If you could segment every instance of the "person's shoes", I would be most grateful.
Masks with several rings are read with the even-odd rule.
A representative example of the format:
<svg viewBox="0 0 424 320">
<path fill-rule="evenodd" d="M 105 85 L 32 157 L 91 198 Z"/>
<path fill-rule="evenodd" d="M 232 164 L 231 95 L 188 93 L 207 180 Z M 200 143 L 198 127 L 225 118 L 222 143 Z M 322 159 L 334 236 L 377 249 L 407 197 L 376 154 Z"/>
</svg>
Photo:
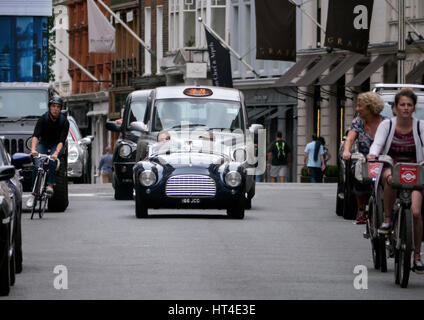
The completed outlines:
<svg viewBox="0 0 424 320">
<path fill-rule="evenodd" d="M 32 208 L 34 203 L 35 197 L 35 196 L 31 194 L 28 199 L 26 203 L 26 205 L 28 208 Z"/>
<path fill-rule="evenodd" d="M 391 224 L 389 223 L 383 222 L 379 228 L 378 229 L 378 233 L 381 234 L 388 234 L 390 232 L 391 228 Z"/>
<path fill-rule="evenodd" d="M 46 193 L 48 198 L 51 198 L 53 195 L 54 191 L 52 187 L 51 186 L 47 186 L 46 189 Z"/>
<path fill-rule="evenodd" d="M 365 224 L 366 222 L 366 215 L 364 210 L 358 210 L 357 213 L 355 224 L 361 225 L 359 224 Z"/>
<path fill-rule="evenodd" d="M 418 274 L 424 274 L 424 262 L 423 264 L 422 260 L 414 260 L 413 263 L 412 271 L 413 271 Z"/>
</svg>

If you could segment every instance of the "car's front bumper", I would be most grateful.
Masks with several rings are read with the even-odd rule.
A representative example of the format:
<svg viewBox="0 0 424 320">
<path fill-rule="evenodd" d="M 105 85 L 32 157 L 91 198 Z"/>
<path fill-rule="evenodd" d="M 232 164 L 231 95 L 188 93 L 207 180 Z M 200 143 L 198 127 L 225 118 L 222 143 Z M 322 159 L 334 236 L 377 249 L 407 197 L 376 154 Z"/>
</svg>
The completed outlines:
<svg viewBox="0 0 424 320">
<path fill-rule="evenodd" d="M 135 162 L 115 162 L 113 165 L 113 169 L 115 176 L 117 180 L 116 182 L 120 185 L 126 184 L 129 185 L 133 185 L 133 168 L 135 164 Z"/>
<path fill-rule="evenodd" d="M 244 192 L 242 187 L 235 189 L 231 189 L 227 187 L 224 187 L 217 190 L 214 196 L 205 197 L 197 196 L 167 196 L 164 185 L 154 187 L 149 188 L 138 186 L 135 187 L 140 200 L 149 208 L 190 208 L 213 209 L 225 209 L 232 206 L 242 197 L 244 197 Z"/>
<path fill-rule="evenodd" d="M 83 166 L 82 162 L 78 161 L 72 163 L 68 161 L 68 165 L 67 174 L 69 178 L 78 178 L 82 177 L 83 173 Z"/>
</svg>

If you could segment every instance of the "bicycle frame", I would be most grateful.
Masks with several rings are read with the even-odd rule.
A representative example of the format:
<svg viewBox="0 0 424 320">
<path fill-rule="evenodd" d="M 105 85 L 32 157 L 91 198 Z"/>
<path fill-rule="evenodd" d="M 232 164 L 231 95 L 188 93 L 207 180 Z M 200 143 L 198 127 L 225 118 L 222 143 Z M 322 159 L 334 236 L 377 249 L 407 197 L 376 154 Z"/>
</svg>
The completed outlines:
<svg viewBox="0 0 424 320">
<path fill-rule="evenodd" d="M 32 220 L 34 214 L 36 210 L 37 204 L 39 205 L 38 211 L 39 215 L 39 218 L 42 218 L 46 208 L 47 204 L 47 197 L 46 190 L 47 180 L 47 176 L 49 168 L 49 161 L 52 160 L 50 155 L 43 154 L 39 154 L 36 158 L 40 159 L 40 164 L 38 168 L 34 183 L 32 192 L 34 196 L 34 201 L 32 209 L 31 218 Z"/>
</svg>

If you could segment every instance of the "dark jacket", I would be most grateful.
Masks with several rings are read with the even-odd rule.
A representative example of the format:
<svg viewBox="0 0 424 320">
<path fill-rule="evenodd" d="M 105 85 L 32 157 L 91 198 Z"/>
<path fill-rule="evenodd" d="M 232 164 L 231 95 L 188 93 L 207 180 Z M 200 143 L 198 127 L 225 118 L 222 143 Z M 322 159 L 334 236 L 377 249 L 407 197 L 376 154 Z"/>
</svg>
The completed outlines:
<svg viewBox="0 0 424 320">
<path fill-rule="evenodd" d="M 69 129 L 69 122 L 65 115 L 61 114 L 59 119 L 55 121 L 52 120 L 47 112 L 40 117 L 35 127 L 33 136 L 38 138 L 41 143 L 51 146 L 56 145 L 61 142 L 65 144 L 67 137 Z"/>
</svg>

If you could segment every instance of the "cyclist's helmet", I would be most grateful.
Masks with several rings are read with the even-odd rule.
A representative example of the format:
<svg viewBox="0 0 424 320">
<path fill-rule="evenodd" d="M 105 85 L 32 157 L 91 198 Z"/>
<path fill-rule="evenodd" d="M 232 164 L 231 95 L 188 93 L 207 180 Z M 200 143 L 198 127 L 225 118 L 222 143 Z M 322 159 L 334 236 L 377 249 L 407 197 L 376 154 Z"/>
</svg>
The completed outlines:
<svg viewBox="0 0 424 320">
<path fill-rule="evenodd" d="M 49 101 L 49 106 L 53 104 L 57 104 L 60 105 L 61 109 L 63 106 L 63 99 L 59 96 L 52 96 Z"/>
</svg>

